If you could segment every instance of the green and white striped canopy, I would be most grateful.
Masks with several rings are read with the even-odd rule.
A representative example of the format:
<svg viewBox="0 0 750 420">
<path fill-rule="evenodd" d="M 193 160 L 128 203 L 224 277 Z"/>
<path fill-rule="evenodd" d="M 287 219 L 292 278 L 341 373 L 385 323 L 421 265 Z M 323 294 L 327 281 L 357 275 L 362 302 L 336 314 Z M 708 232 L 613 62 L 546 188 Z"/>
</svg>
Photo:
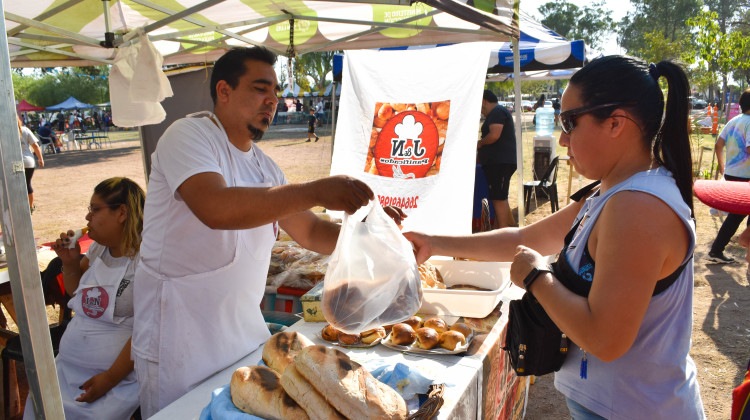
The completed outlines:
<svg viewBox="0 0 750 420">
<path fill-rule="evenodd" d="M 165 57 L 165 65 L 213 61 L 231 46 L 263 45 L 282 55 L 293 56 L 314 51 L 378 48 L 477 41 L 506 41 L 519 35 L 513 21 L 513 0 L 423 0 L 418 3 L 407 0 L 340 0 L 336 1 L 264 0 L 125 0 L 113 1 L 91 0 L 5 0 L 5 21 L 12 67 L 42 67 L 111 64 L 117 46 L 126 44 L 142 29 Z M 108 39 L 110 48 L 104 47 Z"/>
</svg>

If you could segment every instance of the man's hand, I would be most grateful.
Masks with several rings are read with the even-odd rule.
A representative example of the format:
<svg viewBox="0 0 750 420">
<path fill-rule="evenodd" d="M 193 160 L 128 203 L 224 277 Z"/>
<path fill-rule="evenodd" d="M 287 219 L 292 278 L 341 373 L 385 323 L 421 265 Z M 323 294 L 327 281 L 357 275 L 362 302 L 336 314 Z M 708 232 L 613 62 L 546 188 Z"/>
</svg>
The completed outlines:
<svg viewBox="0 0 750 420">
<path fill-rule="evenodd" d="M 318 192 L 317 195 L 322 206 L 330 210 L 346 211 L 349 215 L 355 213 L 359 208 L 368 204 L 370 200 L 374 199 L 374 193 L 367 184 L 355 178 L 344 175 L 335 176 L 324 178 L 314 182 Z"/>
<path fill-rule="evenodd" d="M 393 219 L 396 224 L 400 227 L 402 222 L 407 216 L 400 208 L 395 206 L 389 205 L 390 206 L 383 207 L 383 209 L 387 215 Z"/>
</svg>

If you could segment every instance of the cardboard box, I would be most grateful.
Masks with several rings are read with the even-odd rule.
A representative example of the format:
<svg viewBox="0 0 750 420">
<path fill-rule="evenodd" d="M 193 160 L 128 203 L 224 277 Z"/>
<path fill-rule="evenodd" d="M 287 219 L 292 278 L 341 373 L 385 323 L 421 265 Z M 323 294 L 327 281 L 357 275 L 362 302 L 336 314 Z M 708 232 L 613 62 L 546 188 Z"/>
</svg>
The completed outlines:
<svg viewBox="0 0 750 420">
<path fill-rule="evenodd" d="M 321 303 L 321 296 L 323 288 L 323 282 L 320 282 L 300 298 L 302 305 L 303 317 L 306 322 L 326 322 L 322 312 Z"/>
<path fill-rule="evenodd" d="M 447 287 L 459 284 L 466 284 L 490 290 L 488 291 L 436 289 L 423 289 L 423 301 L 419 312 L 427 314 L 460 316 L 476 318 L 483 318 L 490 314 L 500 301 L 503 293 L 510 286 L 510 262 L 488 262 L 444 260 L 429 260 L 440 272 Z"/>
</svg>

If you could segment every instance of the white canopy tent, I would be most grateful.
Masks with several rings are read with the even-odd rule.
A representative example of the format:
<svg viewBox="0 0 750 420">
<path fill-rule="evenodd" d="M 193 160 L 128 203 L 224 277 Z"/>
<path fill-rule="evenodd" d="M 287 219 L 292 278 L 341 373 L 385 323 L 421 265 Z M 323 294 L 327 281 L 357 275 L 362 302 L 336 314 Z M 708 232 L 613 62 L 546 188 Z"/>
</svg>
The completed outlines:
<svg viewBox="0 0 750 420">
<path fill-rule="evenodd" d="M 3 96 L 0 100 L 0 157 L 2 161 L 2 230 L 6 249 L 9 273 L 31 393 L 37 418 L 59 419 L 64 417 L 54 363 L 25 188 L 24 173 L 15 125 L 15 105 L 10 67 L 42 67 L 111 64 L 118 47 L 127 45 L 141 33 L 145 33 L 161 52 L 167 64 L 191 63 L 213 61 L 233 45 L 262 45 L 289 57 L 315 51 L 478 41 L 507 41 L 518 38 L 518 0 L 498 0 L 478 6 L 469 5 L 467 0 L 426 0 L 413 4 L 411 0 L 350 1 L 208 0 L 38 0 L 31 2 L 6 2 L 0 0 L 0 11 L 3 15 L 0 55 L 0 80 Z M 522 207 L 522 178 L 517 192 Z M 516 84 L 516 97 L 520 108 L 520 85 Z M 519 147 L 519 163 L 524 161 Z M 519 123 L 516 137 L 521 138 Z M 513 63 L 519 72 L 517 58 Z"/>
</svg>

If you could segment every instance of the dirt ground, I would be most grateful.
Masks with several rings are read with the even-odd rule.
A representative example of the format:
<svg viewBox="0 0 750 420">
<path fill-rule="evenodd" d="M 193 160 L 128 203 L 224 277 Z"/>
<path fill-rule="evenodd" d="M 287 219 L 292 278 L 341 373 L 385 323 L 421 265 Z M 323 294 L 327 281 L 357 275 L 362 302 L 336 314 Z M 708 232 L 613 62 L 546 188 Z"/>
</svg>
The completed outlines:
<svg viewBox="0 0 750 420">
<path fill-rule="evenodd" d="M 704 258 L 721 224 L 720 218 L 710 216 L 708 208 L 695 199 L 695 206 L 698 231 L 698 241 L 695 257 L 694 330 L 691 354 L 697 366 L 702 397 L 708 418 L 714 420 L 730 418 L 731 390 L 741 382 L 750 354 L 750 288 L 744 250 L 733 242 L 726 251 L 743 262 L 730 265 L 707 264 Z M 136 131 L 113 132 L 113 145 L 102 149 L 65 151 L 61 154 L 45 156 L 46 167 L 36 171 L 33 179 L 37 210 L 31 217 L 38 244 L 51 241 L 63 230 L 85 226 L 86 209 L 94 186 L 103 179 L 113 176 L 128 176 L 145 188 L 143 158 Z M 290 181 L 298 182 L 319 178 L 328 175 L 331 159 L 331 145 L 330 126 L 317 130 L 321 138 L 319 142 L 306 143 L 306 128 L 302 126 L 273 126 L 259 146 L 279 164 Z M 553 388 L 552 375 L 536 378 L 536 383 L 531 387 L 527 413 L 528 419 L 556 419 L 569 418 L 563 397 Z M 560 193 L 560 205 L 564 205 L 568 182 L 568 166 L 563 164 L 558 175 L 558 186 Z M 547 202 L 540 202 L 538 207 L 527 218 L 528 223 L 550 214 L 550 207 Z M 574 191 L 586 183 L 574 176 L 572 180 Z M 515 193 L 511 193 L 511 207 L 516 208 Z"/>
</svg>

